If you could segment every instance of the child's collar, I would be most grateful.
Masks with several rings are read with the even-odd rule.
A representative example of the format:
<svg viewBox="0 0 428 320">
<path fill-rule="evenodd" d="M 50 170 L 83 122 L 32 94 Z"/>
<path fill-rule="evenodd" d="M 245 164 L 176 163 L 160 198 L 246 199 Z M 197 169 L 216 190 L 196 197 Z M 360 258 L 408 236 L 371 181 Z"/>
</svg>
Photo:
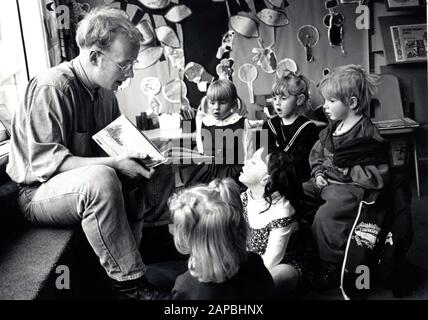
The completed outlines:
<svg viewBox="0 0 428 320">
<path fill-rule="evenodd" d="M 212 115 L 208 115 L 208 114 L 203 117 L 202 121 L 205 125 L 210 126 L 224 126 L 236 123 L 238 121 L 243 117 L 236 113 L 232 113 L 231 115 L 226 118 L 222 120 L 218 120 L 213 117 Z"/>
</svg>

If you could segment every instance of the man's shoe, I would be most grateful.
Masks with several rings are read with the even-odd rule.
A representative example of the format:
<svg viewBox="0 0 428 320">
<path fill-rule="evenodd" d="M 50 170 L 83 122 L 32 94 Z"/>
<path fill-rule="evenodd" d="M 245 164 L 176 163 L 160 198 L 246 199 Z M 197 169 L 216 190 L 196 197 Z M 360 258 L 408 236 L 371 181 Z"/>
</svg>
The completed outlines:
<svg viewBox="0 0 428 320">
<path fill-rule="evenodd" d="M 121 281 L 112 280 L 112 285 L 115 295 L 118 300 L 171 300 L 171 294 L 167 292 L 159 291 L 150 283 L 148 281 L 145 276 L 141 277 L 141 278 L 133 280 L 119 282 Z"/>
</svg>

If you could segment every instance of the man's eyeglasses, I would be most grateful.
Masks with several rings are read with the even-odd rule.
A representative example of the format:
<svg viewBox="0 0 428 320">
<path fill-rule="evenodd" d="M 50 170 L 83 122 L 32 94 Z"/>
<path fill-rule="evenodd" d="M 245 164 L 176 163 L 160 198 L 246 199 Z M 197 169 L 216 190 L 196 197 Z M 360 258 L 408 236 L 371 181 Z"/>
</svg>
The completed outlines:
<svg viewBox="0 0 428 320">
<path fill-rule="evenodd" d="M 122 74 L 126 74 L 130 72 L 131 69 L 133 69 L 134 65 L 139 62 L 136 60 L 123 66 L 122 66 L 106 56 L 103 52 L 99 51 L 99 53 L 105 57 L 105 58 L 111 62 L 119 69 Z"/>
</svg>

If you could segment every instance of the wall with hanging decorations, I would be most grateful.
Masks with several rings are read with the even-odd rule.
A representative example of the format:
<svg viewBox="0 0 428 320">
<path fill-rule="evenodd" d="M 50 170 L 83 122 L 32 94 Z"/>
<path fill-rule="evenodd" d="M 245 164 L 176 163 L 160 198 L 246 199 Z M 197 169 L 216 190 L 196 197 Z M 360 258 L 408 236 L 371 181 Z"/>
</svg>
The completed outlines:
<svg viewBox="0 0 428 320">
<path fill-rule="evenodd" d="M 142 47 L 134 78 L 119 91 L 117 95 L 122 111 L 132 120 L 142 112 L 148 110 L 160 113 L 178 113 L 182 105 L 197 107 L 211 80 L 221 77 L 229 77 L 236 85 L 240 96 L 248 106 L 250 118 L 255 118 L 263 103 L 258 97 L 269 95 L 275 76 L 287 68 L 301 73 L 311 80 L 312 106 L 317 107 L 321 101 L 316 85 L 320 80 L 325 69 L 331 69 L 339 65 L 350 63 L 361 64 L 368 69 L 368 30 L 356 28 L 356 20 L 359 15 L 356 11 L 357 3 L 340 4 L 339 0 L 334 8 L 326 9 L 324 1 L 304 0 L 295 1 L 277 0 L 154 0 L 79 0 L 80 3 L 87 3 L 93 7 L 104 3 L 124 9 L 148 40 Z"/>
</svg>

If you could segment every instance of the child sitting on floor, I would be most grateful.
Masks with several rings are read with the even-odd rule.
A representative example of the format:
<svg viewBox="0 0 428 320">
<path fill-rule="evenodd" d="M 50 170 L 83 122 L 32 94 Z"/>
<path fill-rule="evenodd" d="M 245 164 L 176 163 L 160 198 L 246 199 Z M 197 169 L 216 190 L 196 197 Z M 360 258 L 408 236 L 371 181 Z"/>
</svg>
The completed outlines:
<svg viewBox="0 0 428 320">
<path fill-rule="evenodd" d="M 389 162 L 387 146 L 369 117 L 365 115 L 376 88 L 376 77 L 368 74 L 360 66 L 352 65 L 345 65 L 337 68 L 323 79 L 320 84 L 321 93 L 325 100 L 324 111 L 331 121 L 330 125 L 319 134 L 319 139 L 314 146 L 309 157 L 312 173 L 312 178 L 303 184 L 306 205 L 318 207 L 312 226 L 312 232 L 319 255 L 321 266 L 318 276 L 313 281 L 314 286 L 321 290 L 339 286 L 340 270 L 349 234 L 357 215 L 360 202 L 369 192 L 381 189 L 389 179 Z"/>
<path fill-rule="evenodd" d="M 247 231 L 239 196 L 239 186 L 229 178 L 229 182 L 219 189 L 203 185 L 188 188 L 173 196 L 170 200 L 170 207 L 173 217 L 174 224 L 173 228 L 174 242 L 179 252 L 189 254 L 188 271 L 177 278 L 173 290 L 173 299 L 180 300 L 212 300 L 265 299 L 270 298 L 273 287 L 273 281 L 261 258 L 257 254 L 246 252 Z M 234 203 L 229 204 L 225 201 L 227 196 L 227 200 L 235 199 Z"/>
<path fill-rule="evenodd" d="M 263 259 L 265 265 L 271 273 L 274 281 L 277 297 L 284 297 L 284 294 L 290 294 L 296 288 L 302 278 L 308 252 L 304 246 L 303 239 L 298 239 L 301 234 L 299 230 L 298 212 L 303 195 L 301 185 L 292 161 L 289 155 L 281 151 L 275 151 L 267 156 L 262 147 L 255 152 L 252 158 L 245 163 L 242 173 L 239 178 L 242 183 L 248 187 L 247 191 L 241 194 L 244 211 L 249 227 L 248 250 L 258 253 Z"/>
<path fill-rule="evenodd" d="M 297 75 L 292 72 L 288 72 L 275 81 L 273 87 L 273 106 L 277 116 L 267 120 L 263 125 L 263 129 L 267 130 L 268 134 L 268 154 L 275 150 L 280 150 L 292 155 L 295 160 L 296 169 L 301 181 L 304 182 L 310 178 L 310 169 L 308 160 L 310 151 L 317 139 L 317 130 L 316 125 L 303 115 L 299 115 L 298 111 L 304 107 L 309 97 L 308 88 L 308 83 L 302 75 Z"/>
</svg>

